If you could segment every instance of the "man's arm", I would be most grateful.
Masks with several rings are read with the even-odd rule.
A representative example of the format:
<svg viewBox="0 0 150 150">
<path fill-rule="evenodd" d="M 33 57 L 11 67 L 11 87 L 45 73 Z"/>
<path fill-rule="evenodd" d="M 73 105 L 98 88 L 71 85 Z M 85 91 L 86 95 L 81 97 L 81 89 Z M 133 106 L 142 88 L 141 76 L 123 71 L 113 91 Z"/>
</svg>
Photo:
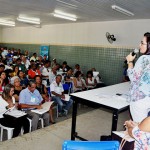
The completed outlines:
<svg viewBox="0 0 150 150">
<path fill-rule="evenodd" d="M 24 104 L 20 104 L 21 109 L 30 108 L 42 109 L 42 106 L 40 105 L 32 105 Z"/>
</svg>

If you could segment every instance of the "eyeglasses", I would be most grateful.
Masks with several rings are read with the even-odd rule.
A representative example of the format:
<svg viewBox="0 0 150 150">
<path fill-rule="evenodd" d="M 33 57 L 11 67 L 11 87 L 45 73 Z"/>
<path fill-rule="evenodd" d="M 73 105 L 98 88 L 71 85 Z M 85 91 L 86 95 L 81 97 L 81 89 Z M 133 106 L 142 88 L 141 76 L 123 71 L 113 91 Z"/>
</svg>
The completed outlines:
<svg viewBox="0 0 150 150">
<path fill-rule="evenodd" d="M 147 45 L 145 42 L 144 44 L 142 40 L 140 44 L 143 45 Z"/>
</svg>

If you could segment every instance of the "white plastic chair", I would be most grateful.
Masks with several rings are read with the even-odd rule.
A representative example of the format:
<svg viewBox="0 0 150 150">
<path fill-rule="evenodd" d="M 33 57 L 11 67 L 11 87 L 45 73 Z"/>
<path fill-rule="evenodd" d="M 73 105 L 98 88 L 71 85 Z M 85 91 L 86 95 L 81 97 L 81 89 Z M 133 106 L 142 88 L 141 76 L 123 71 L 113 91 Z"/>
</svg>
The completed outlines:
<svg viewBox="0 0 150 150">
<path fill-rule="evenodd" d="M 0 124 L 1 132 L 0 142 L 1 141 L 3 140 L 3 130 L 7 130 L 7 138 L 8 140 L 12 138 L 14 128 L 12 128 L 6 127 Z"/>
<path fill-rule="evenodd" d="M 29 127 L 29 132 L 31 132 L 32 126 L 32 119 L 28 118 L 27 118 L 29 121 L 30 129 Z M 44 122 L 43 118 L 39 118 L 39 120 L 41 123 L 41 127 L 44 128 Z"/>
</svg>

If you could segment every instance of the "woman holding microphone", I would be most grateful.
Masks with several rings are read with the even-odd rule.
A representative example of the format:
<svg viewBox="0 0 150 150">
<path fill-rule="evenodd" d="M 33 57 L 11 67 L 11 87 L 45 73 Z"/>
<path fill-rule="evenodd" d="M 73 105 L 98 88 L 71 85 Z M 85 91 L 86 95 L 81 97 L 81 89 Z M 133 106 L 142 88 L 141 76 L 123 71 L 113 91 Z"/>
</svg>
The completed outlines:
<svg viewBox="0 0 150 150">
<path fill-rule="evenodd" d="M 143 38 L 141 42 L 139 47 L 141 55 L 142 53 L 143 55 L 139 57 L 134 66 L 133 62 L 135 58 L 136 56 L 135 54 L 133 57 L 131 52 L 126 58 L 128 66 L 127 72 L 130 80 L 131 81 L 130 92 L 129 90 L 130 109 L 131 115 L 133 119 L 133 121 L 138 122 L 140 122 L 147 117 L 148 113 L 150 110 L 150 33 L 146 32 L 148 33 L 145 33 Z"/>
</svg>

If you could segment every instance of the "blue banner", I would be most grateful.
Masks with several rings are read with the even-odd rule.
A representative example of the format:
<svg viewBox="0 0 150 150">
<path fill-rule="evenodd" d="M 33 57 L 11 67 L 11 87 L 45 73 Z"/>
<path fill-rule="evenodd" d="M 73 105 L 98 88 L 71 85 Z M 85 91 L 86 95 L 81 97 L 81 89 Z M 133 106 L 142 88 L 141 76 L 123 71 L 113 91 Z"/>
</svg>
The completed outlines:
<svg viewBox="0 0 150 150">
<path fill-rule="evenodd" d="M 49 46 L 41 46 L 40 49 L 40 55 L 42 56 L 47 55 L 47 60 L 49 56 Z"/>
</svg>

